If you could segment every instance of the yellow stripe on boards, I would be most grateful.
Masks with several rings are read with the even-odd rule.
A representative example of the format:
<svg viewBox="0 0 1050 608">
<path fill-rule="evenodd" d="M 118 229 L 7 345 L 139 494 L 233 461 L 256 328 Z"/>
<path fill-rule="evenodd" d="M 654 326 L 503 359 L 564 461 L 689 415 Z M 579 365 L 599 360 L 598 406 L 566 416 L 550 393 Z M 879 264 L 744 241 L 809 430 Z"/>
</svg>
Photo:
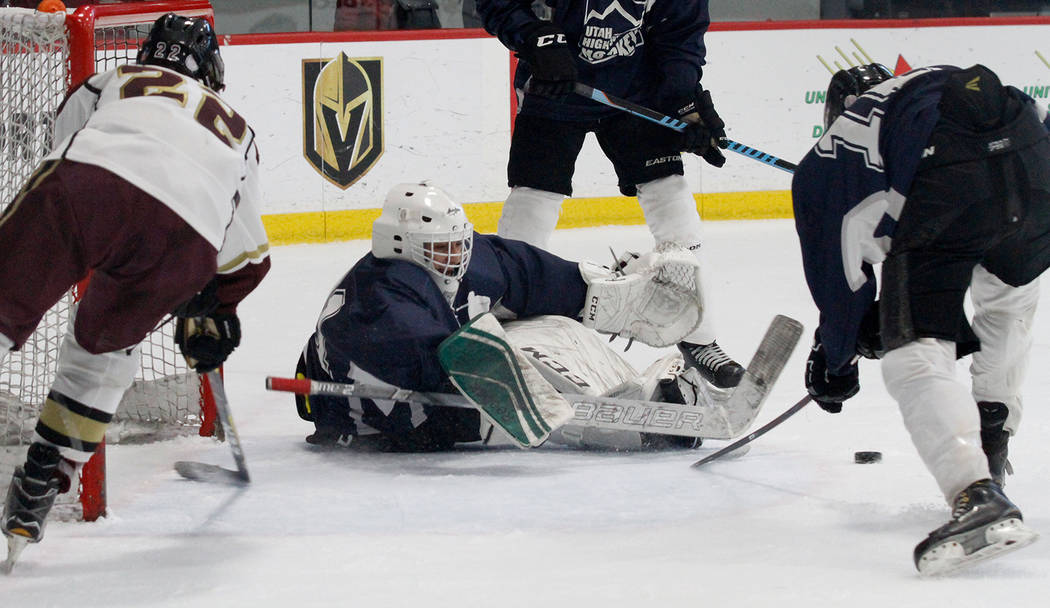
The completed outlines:
<svg viewBox="0 0 1050 608">
<path fill-rule="evenodd" d="M 270 243 L 276 245 L 330 242 L 371 238 L 371 226 L 380 213 L 380 209 L 364 209 L 326 212 L 275 214 L 263 216 Z M 785 219 L 793 217 L 790 191 L 770 191 L 695 194 L 698 210 L 704 220 Z M 568 198 L 563 205 L 558 224 L 558 229 L 593 227 L 607 225 L 643 225 L 644 218 L 636 198 L 630 197 Z M 503 203 L 469 203 L 464 205 L 467 215 L 480 233 L 494 233 Z"/>
</svg>

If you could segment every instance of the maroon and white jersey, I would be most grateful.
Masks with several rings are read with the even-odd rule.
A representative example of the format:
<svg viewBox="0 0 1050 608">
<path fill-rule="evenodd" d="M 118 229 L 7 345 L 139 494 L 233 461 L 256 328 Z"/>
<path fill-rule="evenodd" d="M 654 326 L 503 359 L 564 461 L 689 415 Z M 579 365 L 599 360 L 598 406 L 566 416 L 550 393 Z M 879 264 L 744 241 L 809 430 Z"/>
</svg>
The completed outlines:
<svg viewBox="0 0 1050 608">
<path fill-rule="evenodd" d="M 56 118 L 55 135 L 56 146 L 47 159 L 62 158 L 98 166 L 113 173 L 164 203 L 217 249 L 219 273 L 232 273 L 250 262 L 258 263 L 268 255 L 268 241 L 259 213 L 261 197 L 258 181 L 259 160 L 254 133 L 245 120 L 211 89 L 192 78 L 161 67 L 129 64 L 90 77 L 66 98 Z"/>
</svg>

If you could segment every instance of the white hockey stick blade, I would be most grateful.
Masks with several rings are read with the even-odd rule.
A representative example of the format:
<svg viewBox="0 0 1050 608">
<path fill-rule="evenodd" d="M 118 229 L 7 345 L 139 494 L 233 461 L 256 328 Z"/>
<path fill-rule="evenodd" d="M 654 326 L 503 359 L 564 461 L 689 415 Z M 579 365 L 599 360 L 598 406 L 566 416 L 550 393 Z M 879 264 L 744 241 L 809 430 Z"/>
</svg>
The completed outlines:
<svg viewBox="0 0 1050 608">
<path fill-rule="evenodd" d="M 768 395 L 791 356 L 802 334 L 803 327 L 800 322 L 784 315 L 777 315 L 770 324 L 740 383 L 733 391 L 725 405 L 726 419 L 728 434 L 722 437 L 711 437 L 719 439 L 732 439 L 744 433 L 751 427 Z"/>
<path fill-rule="evenodd" d="M 250 484 L 250 479 L 239 471 L 230 470 L 215 465 L 192 461 L 176 461 L 173 468 L 183 477 L 191 480 L 207 482 L 230 483 L 243 486 Z"/>
<path fill-rule="evenodd" d="M 24 549 L 29 542 L 26 538 L 18 536 L 8 536 L 8 551 L 7 558 L 2 566 L 4 573 L 10 575 L 17 560 Z"/>
</svg>

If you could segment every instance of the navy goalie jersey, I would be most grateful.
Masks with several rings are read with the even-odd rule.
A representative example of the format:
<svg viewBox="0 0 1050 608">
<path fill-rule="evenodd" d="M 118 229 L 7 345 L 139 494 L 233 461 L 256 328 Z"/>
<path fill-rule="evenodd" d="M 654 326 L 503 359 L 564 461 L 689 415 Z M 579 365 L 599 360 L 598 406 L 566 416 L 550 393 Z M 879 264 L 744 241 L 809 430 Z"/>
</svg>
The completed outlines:
<svg viewBox="0 0 1050 608">
<path fill-rule="evenodd" d="M 439 363 L 437 352 L 439 344 L 469 320 L 468 299 L 488 298 L 493 309 L 499 308 L 519 319 L 546 314 L 577 318 L 583 308 L 587 287 L 576 264 L 519 241 L 475 233 L 470 263 L 451 307 L 426 269 L 404 260 L 379 259 L 369 253 L 356 263 L 329 295 L 314 332 L 305 347 L 301 366 L 311 379 L 386 385 L 417 391 L 454 391 Z M 310 398 L 316 424 L 354 435 L 406 432 L 425 421 L 428 408 L 414 404 L 315 396 Z"/>
</svg>

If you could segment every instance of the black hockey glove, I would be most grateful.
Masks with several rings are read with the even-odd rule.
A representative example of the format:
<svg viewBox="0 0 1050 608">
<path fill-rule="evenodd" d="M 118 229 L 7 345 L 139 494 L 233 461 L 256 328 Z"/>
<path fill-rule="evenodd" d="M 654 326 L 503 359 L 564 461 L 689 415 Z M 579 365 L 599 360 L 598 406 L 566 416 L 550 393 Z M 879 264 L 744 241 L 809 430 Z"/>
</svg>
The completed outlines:
<svg viewBox="0 0 1050 608">
<path fill-rule="evenodd" d="M 702 155 L 706 162 L 716 167 L 721 167 L 726 163 L 726 158 L 720 149 L 727 147 L 727 135 L 725 129 L 725 124 L 714 107 L 710 92 L 706 90 L 698 83 L 697 88 L 697 112 L 701 121 L 709 131 L 712 143 L 707 152 Z"/>
<path fill-rule="evenodd" d="M 883 346 L 880 328 L 879 303 L 876 299 L 861 320 L 856 347 L 857 354 L 868 359 L 879 359 L 886 353 Z"/>
<path fill-rule="evenodd" d="M 239 318 L 234 314 L 214 314 L 204 317 L 177 318 L 175 339 L 188 365 L 199 373 L 205 373 L 213 371 L 223 364 L 227 358 L 239 344 L 241 337 Z"/>
<path fill-rule="evenodd" d="M 855 363 L 850 366 L 846 374 L 842 375 L 831 374 L 827 368 L 826 354 L 818 335 L 814 341 L 806 366 L 805 379 L 807 390 L 821 408 L 830 413 L 840 413 L 844 402 L 859 392 L 859 370 Z"/>
<path fill-rule="evenodd" d="M 698 155 L 704 158 L 706 162 L 716 167 L 724 166 L 726 159 L 720 148 L 726 146 L 726 135 L 724 123 L 714 108 L 710 92 L 703 89 L 699 81 L 693 92 L 670 103 L 670 112 L 677 118 L 690 124 L 681 134 L 678 147 L 681 151 Z"/>
<path fill-rule="evenodd" d="M 518 52 L 518 56 L 526 62 L 531 70 L 532 76 L 526 84 L 526 91 L 538 95 L 555 99 L 562 98 L 572 93 L 577 77 L 577 70 L 574 57 L 563 30 L 554 24 L 542 22 L 525 32 L 523 45 Z"/>
</svg>

